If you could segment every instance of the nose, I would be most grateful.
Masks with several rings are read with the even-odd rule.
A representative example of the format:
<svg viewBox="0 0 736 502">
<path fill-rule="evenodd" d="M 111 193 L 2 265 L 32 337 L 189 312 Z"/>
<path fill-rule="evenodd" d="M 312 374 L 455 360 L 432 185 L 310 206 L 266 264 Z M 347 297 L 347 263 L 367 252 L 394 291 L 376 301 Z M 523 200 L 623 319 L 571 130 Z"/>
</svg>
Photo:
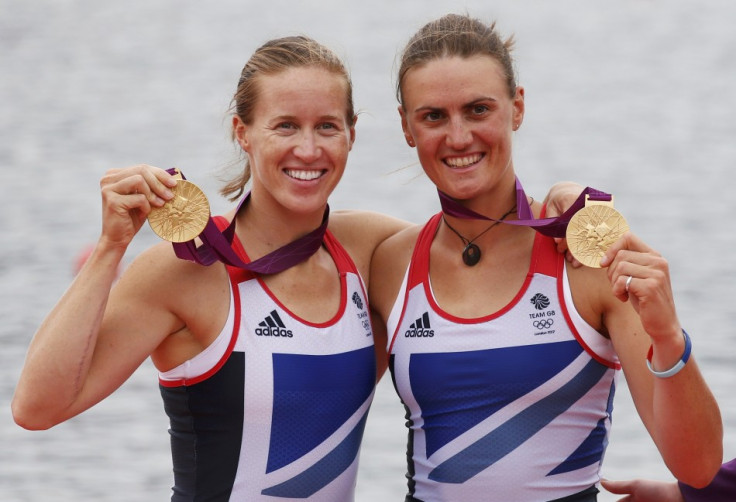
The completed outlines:
<svg viewBox="0 0 736 502">
<path fill-rule="evenodd" d="M 457 150 L 461 150 L 471 145 L 473 140 L 473 137 L 471 129 L 465 121 L 459 118 L 457 118 L 450 121 L 449 127 L 447 132 L 446 141 L 447 145 L 452 148 Z"/>
<path fill-rule="evenodd" d="M 302 131 L 298 140 L 298 142 L 293 151 L 295 156 L 306 163 L 310 163 L 318 159 L 321 154 L 321 147 L 320 147 L 313 131 Z"/>
</svg>

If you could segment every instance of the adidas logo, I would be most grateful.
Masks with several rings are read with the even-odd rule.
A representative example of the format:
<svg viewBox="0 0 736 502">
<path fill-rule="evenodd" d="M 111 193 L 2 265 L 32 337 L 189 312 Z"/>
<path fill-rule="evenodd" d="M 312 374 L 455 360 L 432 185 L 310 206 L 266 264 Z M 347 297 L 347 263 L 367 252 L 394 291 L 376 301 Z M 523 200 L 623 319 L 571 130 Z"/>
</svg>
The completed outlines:
<svg viewBox="0 0 736 502">
<path fill-rule="evenodd" d="M 416 319 L 416 321 L 410 325 L 409 329 L 405 333 L 405 337 L 434 337 L 434 330 L 432 330 L 430 325 L 429 320 L 428 312 L 425 312 L 420 318 Z"/>
<path fill-rule="evenodd" d="M 255 329 L 256 335 L 261 336 L 292 337 L 294 336 L 291 330 L 287 330 L 283 322 L 280 318 L 276 310 L 273 310 L 264 320 L 259 323 L 259 327 Z"/>
</svg>

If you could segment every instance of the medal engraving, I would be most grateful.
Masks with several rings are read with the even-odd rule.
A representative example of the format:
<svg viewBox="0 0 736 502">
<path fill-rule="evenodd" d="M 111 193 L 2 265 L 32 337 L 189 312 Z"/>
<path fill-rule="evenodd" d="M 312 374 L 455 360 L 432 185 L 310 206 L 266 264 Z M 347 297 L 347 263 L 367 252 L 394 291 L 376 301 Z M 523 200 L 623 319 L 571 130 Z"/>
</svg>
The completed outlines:
<svg viewBox="0 0 736 502">
<path fill-rule="evenodd" d="M 572 217 L 567 227 L 566 234 L 567 244 L 571 253 L 580 263 L 593 268 L 600 268 L 600 260 L 613 243 L 617 241 L 629 228 L 625 219 L 613 206 L 613 201 L 590 201 L 586 195 L 586 205 Z"/>
<path fill-rule="evenodd" d="M 152 209 L 148 217 L 149 224 L 154 232 L 164 240 L 177 243 L 189 241 L 200 235 L 209 221 L 210 213 L 209 204 L 207 198 L 200 188 L 191 182 L 179 178 L 176 185 L 172 190 L 174 197 L 161 207 Z"/>
</svg>

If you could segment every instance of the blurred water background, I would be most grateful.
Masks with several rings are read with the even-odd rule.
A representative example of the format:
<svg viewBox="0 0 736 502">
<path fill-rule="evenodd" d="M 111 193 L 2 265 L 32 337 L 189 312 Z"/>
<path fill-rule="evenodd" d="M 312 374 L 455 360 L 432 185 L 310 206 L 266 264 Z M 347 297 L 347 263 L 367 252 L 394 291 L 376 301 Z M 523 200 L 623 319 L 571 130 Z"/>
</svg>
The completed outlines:
<svg viewBox="0 0 736 502">
<path fill-rule="evenodd" d="M 380 210 L 420 223 L 438 209 L 437 197 L 402 138 L 393 89 L 396 53 L 419 26 L 442 13 L 466 11 L 487 20 L 497 19 L 501 32 L 517 35 L 516 58 L 521 83 L 526 87 L 526 117 L 515 143 L 515 165 L 528 193 L 540 199 L 554 181 L 571 179 L 612 192 L 633 229 L 669 258 L 681 321 L 693 336 L 696 357 L 721 406 L 726 428 L 725 458 L 736 457 L 736 395 L 731 389 L 734 376 L 736 266 L 733 215 L 736 211 L 736 93 L 736 4 L 729 0 L 513 1 L 465 0 L 267 2 L 248 0 L 192 1 L 0 0 L 0 383 L 0 501 L 166 501 L 172 479 L 166 420 L 152 364 L 146 363 L 113 396 L 81 416 L 45 432 L 28 432 L 14 425 L 8 406 L 31 334 L 72 280 L 74 260 L 99 235 L 99 179 L 108 168 L 147 163 L 163 167 L 178 166 L 208 193 L 215 214 L 230 207 L 217 193 L 218 173 L 238 159 L 229 138 L 227 108 L 243 64 L 255 48 L 270 37 L 306 33 L 334 48 L 348 62 L 354 80 L 356 106 L 361 110 L 356 141 L 345 177 L 331 200 L 332 209 L 353 208 Z M 380 384 L 367 427 L 358 486 L 358 501 L 403 500 L 405 481 L 403 411 L 386 377 Z M 638 418 L 624 384 L 615 401 L 613 433 L 602 473 L 608 478 L 650 477 L 668 480 L 669 475 Z M 134 243 L 125 262 L 157 240 L 146 226 Z"/>
</svg>

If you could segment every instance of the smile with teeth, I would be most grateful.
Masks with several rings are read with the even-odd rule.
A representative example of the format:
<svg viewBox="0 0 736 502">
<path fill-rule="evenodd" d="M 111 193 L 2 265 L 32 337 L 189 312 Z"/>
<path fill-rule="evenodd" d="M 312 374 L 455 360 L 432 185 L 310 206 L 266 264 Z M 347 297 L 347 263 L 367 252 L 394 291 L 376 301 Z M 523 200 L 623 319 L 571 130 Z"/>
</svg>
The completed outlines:
<svg viewBox="0 0 736 502">
<path fill-rule="evenodd" d="M 446 164 L 450 167 L 456 168 L 460 168 L 467 167 L 474 164 L 478 162 L 482 159 L 483 155 L 479 153 L 475 154 L 460 157 L 453 157 L 444 159 L 445 164 Z"/>
<path fill-rule="evenodd" d="M 308 181 L 316 179 L 322 176 L 326 171 L 322 170 L 304 170 L 290 169 L 286 169 L 285 172 L 290 177 L 305 181 Z"/>
</svg>

